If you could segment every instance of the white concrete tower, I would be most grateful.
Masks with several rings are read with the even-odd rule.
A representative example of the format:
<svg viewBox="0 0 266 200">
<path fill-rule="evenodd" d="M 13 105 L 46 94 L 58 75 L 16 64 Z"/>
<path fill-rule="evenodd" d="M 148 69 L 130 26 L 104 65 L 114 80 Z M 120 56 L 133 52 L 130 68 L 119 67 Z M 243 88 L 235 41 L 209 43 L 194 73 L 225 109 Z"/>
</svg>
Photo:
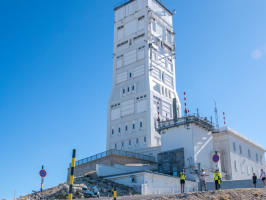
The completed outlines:
<svg viewBox="0 0 266 200">
<path fill-rule="evenodd" d="M 173 99 L 177 98 L 177 111 L 179 118 L 181 115 L 181 108 L 179 99 L 176 91 L 174 46 L 174 35 L 172 19 L 172 14 L 162 3 L 157 0 L 129 0 L 115 8 L 114 37 L 114 49 L 113 76 L 112 91 L 108 106 L 107 146 L 107 150 L 112 149 L 118 149 L 135 152 L 145 152 L 152 147 L 157 147 L 161 145 L 161 138 L 155 128 L 158 119 L 164 120 L 173 118 Z"/>
</svg>

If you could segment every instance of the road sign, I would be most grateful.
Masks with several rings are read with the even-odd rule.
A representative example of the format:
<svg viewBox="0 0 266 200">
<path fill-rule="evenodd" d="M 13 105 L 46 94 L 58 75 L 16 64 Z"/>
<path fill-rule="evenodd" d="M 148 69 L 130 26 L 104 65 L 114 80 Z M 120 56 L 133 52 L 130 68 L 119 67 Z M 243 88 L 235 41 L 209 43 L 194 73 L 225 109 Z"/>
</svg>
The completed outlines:
<svg viewBox="0 0 266 200">
<path fill-rule="evenodd" d="M 217 163 L 217 161 L 218 163 L 220 158 L 218 154 L 214 154 L 212 158 L 213 162 Z"/>
<path fill-rule="evenodd" d="M 47 174 L 47 172 L 43 169 L 41 170 L 40 171 L 40 175 L 43 179 Z"/>
</svg>

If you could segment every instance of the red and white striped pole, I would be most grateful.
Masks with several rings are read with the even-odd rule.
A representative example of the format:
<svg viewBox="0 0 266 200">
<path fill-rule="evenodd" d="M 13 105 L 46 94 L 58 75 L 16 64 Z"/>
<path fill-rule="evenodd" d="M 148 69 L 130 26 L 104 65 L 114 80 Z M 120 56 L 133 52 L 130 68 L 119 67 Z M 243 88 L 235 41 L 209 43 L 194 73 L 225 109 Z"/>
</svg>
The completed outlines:
<svg viewBox="0 0 266 200">
<path fill-rule="evenodd" d="M 226 121 L 225 112 L 223 112 L 223 115 L 224 125 L 226 125 Z"/>
<path fill-rule="evenodd" d="M 186 92 L 184 92 L 184 106 L 185 110 L 184 110 L 186 117 L 188 115 L 189 111 L 187 108 L 187 101 Z"/>
</svg>

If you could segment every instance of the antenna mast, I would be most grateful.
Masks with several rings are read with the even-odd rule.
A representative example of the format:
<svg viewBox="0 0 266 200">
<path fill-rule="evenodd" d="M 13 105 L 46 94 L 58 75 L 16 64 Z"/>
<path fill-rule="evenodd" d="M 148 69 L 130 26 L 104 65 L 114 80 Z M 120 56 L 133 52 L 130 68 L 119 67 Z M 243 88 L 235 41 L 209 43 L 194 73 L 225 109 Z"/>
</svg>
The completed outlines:
<svg viewBox="0 0 266 200">
<path fill-rule="evenodd" d="M 216 128 L 218 129 L 219 128 L 219 124 L 218 111 L 216 103 L 216 101 L 214 101 L 215 105 L 215 110 L 214 108 L 216 122 Z"/>
</svg>

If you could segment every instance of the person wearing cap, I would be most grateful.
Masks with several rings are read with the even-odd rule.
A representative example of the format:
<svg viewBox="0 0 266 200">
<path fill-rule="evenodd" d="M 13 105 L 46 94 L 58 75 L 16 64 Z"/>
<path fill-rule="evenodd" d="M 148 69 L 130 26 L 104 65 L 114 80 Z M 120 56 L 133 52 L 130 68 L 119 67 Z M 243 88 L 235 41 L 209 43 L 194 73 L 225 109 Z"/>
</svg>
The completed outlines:
<svg viewBox="0 0 266 200">
<path fill-rule="evenodd" d="M 184 193 L 185 183 L 186 178 L 184 169 L 181 173 L 180 171 L 180 181 L 181 189 L 181 193 Z"/>
<path fill-rule="evenodd" d="M 214 176 L 215 188 L 217 190 L 219 190 L 221 187 L 220 186 L 222 178 L 221 177 L 221 172 L 220 174 L 219 170 L 216 170 L 213 176 Z"/>
</svg>

